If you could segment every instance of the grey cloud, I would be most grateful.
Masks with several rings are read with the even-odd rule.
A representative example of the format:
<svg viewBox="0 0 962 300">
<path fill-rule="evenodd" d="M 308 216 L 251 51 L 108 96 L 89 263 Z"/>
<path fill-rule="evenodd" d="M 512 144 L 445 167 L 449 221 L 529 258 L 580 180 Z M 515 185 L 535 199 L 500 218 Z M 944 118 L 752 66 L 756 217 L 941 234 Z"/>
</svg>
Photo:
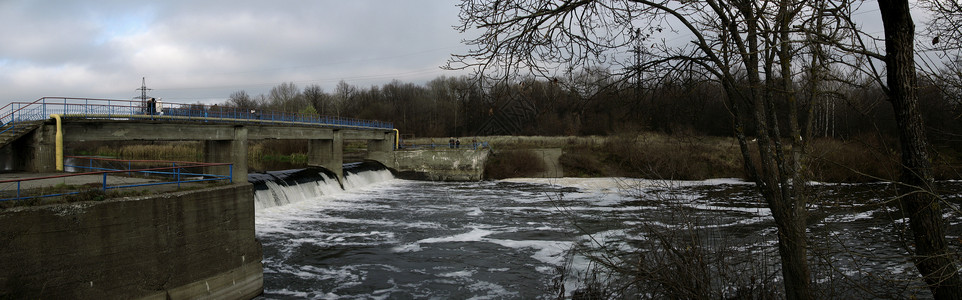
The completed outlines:
<svg viewBox="0 0 962 300">
<path fill-rule="evenodd" d="M 156 92 L 172 98 L 225 98 L 233 91 L 244 89 L 255 95 L 276 84 L 293 81 L 300 85 L 319 84 L 329 90 L 342 78 L 351 84 L 364 85 L 386 83 L 395 77 L 406 82 L 424 81 L 443 74 L 437 67 L 453 52 L 462 38 L 451 28 L 457 21 L 457 10 L 453 2 L 439 1 L 173 1 L 144 2 L 114 1 L 72 2 L 15 0 L 0 2 L 0 91 L 0 105 L 13 100 L 65 93 L 78 96 L 129 98 L 143 75 Z"/>
</svg>

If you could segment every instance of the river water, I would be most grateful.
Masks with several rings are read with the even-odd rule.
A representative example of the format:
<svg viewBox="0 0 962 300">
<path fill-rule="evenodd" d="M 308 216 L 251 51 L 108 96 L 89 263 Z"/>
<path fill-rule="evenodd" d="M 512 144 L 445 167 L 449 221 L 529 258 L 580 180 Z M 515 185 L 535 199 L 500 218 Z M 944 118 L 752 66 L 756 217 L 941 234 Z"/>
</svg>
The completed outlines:
<svg viewBox="0 0 962 300">
<path fill-rule="evenodd" d="M 256 191 L 256 232 L 264 247 L 264 296 L 268 299 L 546 299 L 589 291 L 591 274 L 608 274 L 597 268 L 605 263 L 651 271 L 680 258 L 681 264 L 717 258 L 716 262 L 693 264 L 692 268 L 709 275 L 707 288 L 717 296 L 730 297 L 751 289 L 756 295 L 780 288 L 774 225 L 769 211 L 748 185 L 738 180 L 662 181 L 615 178 L 569 179 L 522 179 L 474 182 L 432 182 L 395 179 L 386 170 L 349 173 L 343 187 L 321 173 L 321 180 L 292 185 L 270 183 Z M 883 184 L 841 185 L 815 184 L 818 200 L 811 206 L 812 268 L 821 297 L 930 297 L 906 254 L 905 221 L 888 201 L 893 187 Z M 625 277 L 605 277 L 608 289 L 630 297 L 662 297 L 649 288 L 658 288 L 651 281 L 624 289 Z M 688 280 L 683 268 L 667 272 L 648 272 L 647 279 Z M 959 213 L 948 213 L 951 245 L 959 245 Z M 959 203 L 962 183 L 944 182 L 948 202 Z"/>
</svg>

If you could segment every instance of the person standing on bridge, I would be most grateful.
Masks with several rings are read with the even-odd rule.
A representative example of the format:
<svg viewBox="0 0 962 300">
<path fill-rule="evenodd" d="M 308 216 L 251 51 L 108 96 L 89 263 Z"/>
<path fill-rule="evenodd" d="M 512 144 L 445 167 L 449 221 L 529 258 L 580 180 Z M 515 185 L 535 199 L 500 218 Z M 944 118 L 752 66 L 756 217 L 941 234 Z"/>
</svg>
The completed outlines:
<svg viewBox="0 0 962 300">
<path fill-rule="evenodd" d="M 153 116 L 155 113 L 155 108 L 156 102 L 155 98 L 151 98 L 147 100 L 146 106 L 147 114 Z"/>
<path fill-rule="evenodd" d="M 458 138 L 455 143 L 456 147 L 457 148 L 459 149 L 460 148 L 460 144 L 461 144 L 460 138 Z"/>
<path fill-rule="evenodd" d="M 453 149 L 454 147 L 455 140 L 452 136 L 449 140 L 449 148 Z"/>
</svg>

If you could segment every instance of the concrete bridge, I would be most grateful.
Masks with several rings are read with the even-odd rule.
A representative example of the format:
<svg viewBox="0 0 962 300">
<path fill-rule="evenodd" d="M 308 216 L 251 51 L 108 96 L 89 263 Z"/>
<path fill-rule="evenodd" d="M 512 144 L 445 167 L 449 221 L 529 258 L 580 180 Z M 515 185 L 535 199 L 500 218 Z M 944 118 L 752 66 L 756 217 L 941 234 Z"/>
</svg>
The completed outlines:
<svg viewBox="0 0 962 300">
<path fill-rule="evenodd" d="M 63 145 L 74 142 L 112 141 L 204 141 L 204 160 L 208 162 L 233 163 L 232 173 L 234 180 L 246 180 L 248 142 L 259 140 L 308 140 L 308 164 L 324 167 L 343 179 L 343 142 L 350 140 L 365 140 L 368 145 L 367 159 L 378 161 L 390 167 L 394 165 L 392 152 L 397 145 L 397 132 L 390 123 L 366 120 L 279 112 L 261 111 L 194 104 L 165 103 L 149 106 L 139 101 L 74 98 L 54 98 L 46 97 L 30 103 L 14 102 L 0 110 L 0 148 L 4 149 L 0 154 L 8 157 L 12 169 L 31 172 L 49 172 L 63 169 Z M 210 170 L 212 174 L 227 174 L 228 170 Z"/>
</svg>

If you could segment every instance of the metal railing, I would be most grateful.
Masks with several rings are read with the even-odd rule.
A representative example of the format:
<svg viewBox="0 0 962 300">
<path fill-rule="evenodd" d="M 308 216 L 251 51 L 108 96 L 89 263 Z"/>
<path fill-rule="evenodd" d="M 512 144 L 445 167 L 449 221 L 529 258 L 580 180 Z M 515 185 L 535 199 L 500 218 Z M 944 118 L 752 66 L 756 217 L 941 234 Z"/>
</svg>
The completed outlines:
<svg viewBox="0 0 962 300">
<path fill-rule="evenodd" d="M 422 144 L 406 143 L 402 141 L 399 144 L 399 148 L 396 150 L 404 150 L 427 149 L 438 149 L 461 150 L 475 150 L 479 149 L 490 148 L 488 142 L 482 142 L 462 144 L 459 145 L 455 144 L 443 144 L 439 143 L 435 144 L 434 143 L 428 144 Z"/>
<path fill-rule="evenodd" d="M 52 114 L 59 114 L 69 118 L 132 120 L 140 120 L 216 122 L 262 124 L 288 124 L 343 128 L 378 129 L 393 129 L 393 123 L 380 121 L 276 111 L 260 111 L 247 108 L 238 108 L 214 105 L 170 103 L 164 102 L 158 104 L 159 109 L 148 107 L 147 102 L 140 101 L 87 98 L 44 97 L 32 102 L 12 102 L 0 109 L 0 128 L 10 125 L 6 130 L 14 130 L 18 122 L 42 120 L 47 119 Z"/>
<path fill-rule="evenodd" d="M 0 180 L 0 201 L 21 200 L 73 195 L 94 190 L 106 191 L 116 189 L 163 185 L 172 185 L 176 184 L 178 189 L 185 183 L 216 181 L 225 181 L 233 184 L 233 165 L 229 163 L 211 163 L 151 160 L 126 160 L 100 157 L 68 156 L 70 164 L 65 166 L 74 170 L 92 170 L 85 172 L 31 178 L 4 180 Z M 45 180 L 92 175 L 100 176 L 99 185 L 83 184 L 76 186 L 69 186 L 63 183 L 55 185 L 51 182 L 45 183 L 39 181 Z M 213 167 L 225 168 L 227 175 L 223 175 L 207 173 Z M 133 178 L 147 179 L 132 183 L 124 182 Z M 109 184 L 108 179 L 121 182 L 118 184 Z M 54 192 L 45 192 L 49 190 Z"/>
</svg>

